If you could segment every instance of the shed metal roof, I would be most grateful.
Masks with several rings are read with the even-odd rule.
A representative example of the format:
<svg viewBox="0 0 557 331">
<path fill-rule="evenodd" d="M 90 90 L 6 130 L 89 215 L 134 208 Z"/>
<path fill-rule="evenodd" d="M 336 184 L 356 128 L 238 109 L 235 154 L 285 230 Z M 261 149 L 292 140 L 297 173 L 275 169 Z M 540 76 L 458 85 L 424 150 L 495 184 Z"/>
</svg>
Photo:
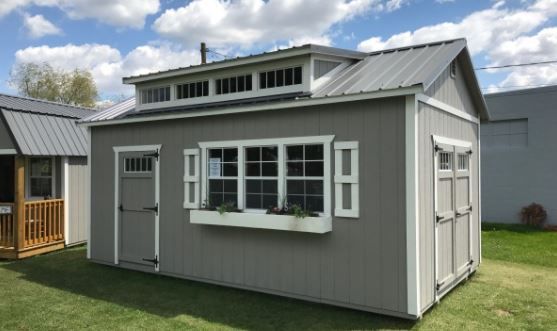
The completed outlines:
<svg viewBox="0 0 557 331">
<path fill-rule="evenodd" d="M 135 97 L 131 97 L 104 110 L 96 113 L 88 117 L 82 119 L 80 122 L 94 122 L 113 119 L 125 113 L 135 110 L 136 102 Z"/>
<path fill-rule="evenodd" d="M 465 39 L 456 39 L 419 45 L 403 47 L 364 54 L 362 58 L 335 75 L 330 81 L 310 93 L 305 93 L 294 98 L 294 100 L 308 98 L 317 100 L 326 98 L 355 95 L 407 88 L 419 88 L 424 92 L 432 85 L 452 61 L 460 56 L 466 68 L 463 76 L 474 95 L 476 104 L 480 112 L 482 119 L 488 118 L 487 108 L 479 87 L 467 49 Z M 130 117 L 145 116 L 147 121 L 149 116 L 156 114 L 184 112 L 212 107 L 225 107 L 236 106 L 236 103 L 224 103 L 220 104 L 201 104 L 193 106 L 168 108 L 161 108 L 154 111 L 124 112 L 112 118 L 104 118 L 118 120 Z M 284 97 L 280 99 L 265 98 L 265 101 L 277 103 L 285 101 Z M 239 103 L 251 101 L 247 99 L 238 101 Z M 81 122 L 87 122 L 86 118 Z"/>
<path fill-rule="evenodd" d="M 465 40 L 459 39 L 441 42 L 394 49 L 371 53 L 364 59 L 348 67 L 334 79 L 313 94 L 312 98 L 335 96 L 350 94 L 371 92 L 421 85 L 426 89 L 435 81 L 438 76 L 466 46 Z"/>
<path fill-rule="evenodd" d="M 86 129 L 76 125 L 75 119 L 71 118 L 56 116 L 45 116 L 45 115 L 2 109 L 2 114 L 13 136 L 21 154 L 32 156 L 87 156 L 87 138 Z"/>
<path fill-rule="evenodd" d="M 91 109 L 46 101 L 3 94 L 0 94 L 0 108 L 4 109 L 24 111 L 26 112 L 57 116 L 61 116 L 75 118 L 79 119 L 94 114 L 95 110 Z"/>
</svg>

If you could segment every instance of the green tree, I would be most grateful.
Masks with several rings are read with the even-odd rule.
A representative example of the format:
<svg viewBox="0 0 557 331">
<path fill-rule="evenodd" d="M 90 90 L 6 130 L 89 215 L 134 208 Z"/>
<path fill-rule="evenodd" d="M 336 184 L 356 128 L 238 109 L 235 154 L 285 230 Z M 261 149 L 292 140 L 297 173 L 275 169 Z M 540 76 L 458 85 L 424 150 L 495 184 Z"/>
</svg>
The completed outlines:
<svg viewBox="0 0 557 331">
<path fill-rule="evenodd" d="M 17 89 L 19 94 L 23 96 L 73 105 L 87 107 L 94 107 L 98 96 L 98 92 L 91 73 L 85 70 L 77 69 L 70 71 L 65 71 L 60 69 L 56 69 L 46 63 L 41 64 L 31 63 L 21 63 L 14 67 L 10 74 L 10 83 Z"/>
</svg>

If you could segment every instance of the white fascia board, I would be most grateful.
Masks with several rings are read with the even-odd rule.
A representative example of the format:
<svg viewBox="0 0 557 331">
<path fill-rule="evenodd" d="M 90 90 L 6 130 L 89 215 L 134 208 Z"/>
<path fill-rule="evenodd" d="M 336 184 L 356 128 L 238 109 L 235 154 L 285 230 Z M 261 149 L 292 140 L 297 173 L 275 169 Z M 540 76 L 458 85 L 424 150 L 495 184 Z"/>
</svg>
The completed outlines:
<svg viewBox="0 0 557 331">
<path fill-rule="evenodd" d="M 0 149 L 0 155 L 16 155 L 17 153 L 16 149 Z"/>
<path fill-rule="evenodd" d="M 113 125 L 178 119 L 241 113 L 293 108 L 304 107 L 354 101 L 369 100 L 383 98 L 412 95 L 423 92 L 422 85 L 388 90 L 328 97 L 309 98 L 266 104 L 232 107 L 213 110 L 201 110 L 181 113 L 179 114 L 163 114 L 155 116 L 150 116 L 131 118 L 117 119 L 104 121 L 81 123 L 79 124 L 87 127 Z"/>
<path fill-rule="evenodd" d="M 450 138 L 434 135 L 432 137 L 435 143 L 450 145 L 466 148 L 472 148 L 472 142 L 466 141 Z"/>
<path fill-rule="evenodd" d="M 479 125 L 480 119 L 452 106 L 430 97 L 424 94 L 418 93 L 416 97 L 418 101 L 433 107 L 437 109 L 441 110 L 466 120 Z"/>
</svg>

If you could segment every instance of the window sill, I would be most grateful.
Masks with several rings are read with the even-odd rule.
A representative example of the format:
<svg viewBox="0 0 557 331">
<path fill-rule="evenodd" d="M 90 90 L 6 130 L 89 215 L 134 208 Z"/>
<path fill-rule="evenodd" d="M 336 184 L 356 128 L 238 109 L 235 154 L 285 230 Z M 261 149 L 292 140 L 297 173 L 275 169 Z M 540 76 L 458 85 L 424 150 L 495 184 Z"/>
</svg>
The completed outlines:
<svg viewBox="0 0 557 331">
<path fill-rule="evenodd" d="M 201 224 L 240 227 L 289 231 L 313 233 L 323 234 L 332 231 L 332 219 L 330 216 L 316 217 L 308 217 L 301 219 L 288 215 L 276 215 L 248 213 L 226 213 L 222 215 L 216 211 L 198 210 L 190 210 L 190 223 L 195 224 Z"/>
</svg>

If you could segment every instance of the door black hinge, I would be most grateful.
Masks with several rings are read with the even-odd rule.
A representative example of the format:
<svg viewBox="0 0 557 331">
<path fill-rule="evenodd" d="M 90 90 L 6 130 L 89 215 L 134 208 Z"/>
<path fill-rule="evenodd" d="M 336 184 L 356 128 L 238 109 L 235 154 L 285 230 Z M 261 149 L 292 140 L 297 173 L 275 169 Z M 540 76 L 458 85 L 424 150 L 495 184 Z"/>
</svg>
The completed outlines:
<svg viewBox="0 0 557 331">
<path fill-rule="evenodd" d="M 437 215 L 436 218 L 436 222 L 439 223 L 442 219 L 443 221 L 444 217 Z"/>
<path fill-rule="evenodd" d="M 158 203 L 156 203 L 154 207 L 143 207 L 143 210 L 147 210 L 155 212 L 157 215 L 158 213 Z"/>
<path fill-rule="evenodd" d="M 160 156 L 158 149 L 155 153 L 145 154 L 142 156 L 147 157 L 152 157 L 156 158 L 157 162 L 159 158 L 159 154 Z"/>
<path fill-rule="evenodd" d="M 146 262 L 150 262 L 154 264 L 155 267 L 158 267 L 159 263 L 158 257 L 156 254 L 154 259 L 149 259 L 143 258 L 142 260 Z"/>
<path fill-rule="evenodd" d="M 439 291 L 442 286 L 443 286 L 444 282 L 439 283 L 439 281 L 436 286 L 437 291 Z"/>
<path fill-rule="evenodd" d="M 123 204 L 120 204 L 118 208 L 120 212 L 123 212 L 124 210 Z"/>
<path fill-rule="evenodd" d="M 472 211 L 473 209 L 473 207 L 471 206 L 469 206 L 469 211 Z"/>
<path fill-rule="evenodd" d="M 470 155 L 474 153 L 473 152 L 472 150 L 468 150 L 466 153 Z"/>
<path fill-rule="evenodd" d="M 474 262 L 474 261 L 472 258 L 469 262 L 469 265 L 472 266 Z"/>
<path fill-rule="evenodd" d="M 458 212 L 456 212 L 455 215 L 457 217 L 462 216 L 462 214 Z"/>
<path fill-rule="evenodd" d="M 435 152 L 443 151 L 443 147 L 442 149 L 439 145 L 436 144 L 434 148 Z"/>
</svg>

